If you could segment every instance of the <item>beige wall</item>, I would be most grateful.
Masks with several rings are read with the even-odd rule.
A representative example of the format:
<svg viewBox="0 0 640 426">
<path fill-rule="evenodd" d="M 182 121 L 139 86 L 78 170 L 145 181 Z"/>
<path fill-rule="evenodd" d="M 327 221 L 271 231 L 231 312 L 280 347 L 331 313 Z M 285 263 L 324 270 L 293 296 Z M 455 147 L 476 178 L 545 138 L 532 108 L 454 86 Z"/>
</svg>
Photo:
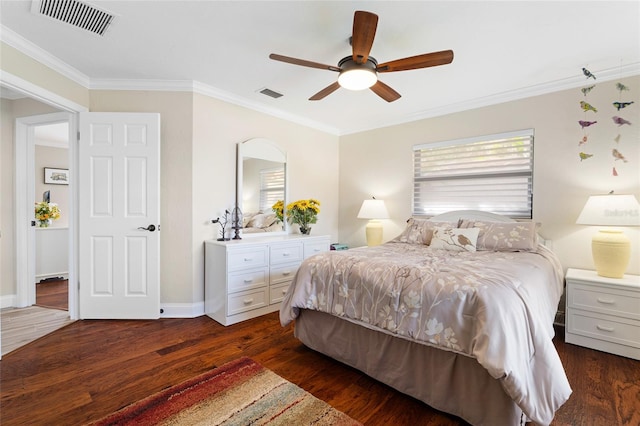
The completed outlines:
<svg viewBox="0 0 640 426">
<path fill-rule="evenodd" d="M 44 183 L 44 167 L 51 168 L 69 169 L 69 150 L 64 148 L 36 145 L 35 148 L 35 202 L 42 201 L 43 192 L 50 191 L 50 202 L 58 204 L 61 214 L 59 219 L 53 221 L 51 227 L 69 227 L 69 185 L 47 184 Z"/>
<path fill-rule="evenodd" d="M 48 113 L 57 112 L 55 108 L 25 97 L 24 99 L 12 100 L 2 99 L 0 109 L 0 212 L 0 229 L 1 233 L 0 244 L 0 298 L 11 297 L 16 295 L 14 230 L 15 226 L 15 211 L 14 198 L 15 188 L 14 177 L 15 173 L 14 144 L 14 127 L 16 118 Z M 7 303 L 3 300 L 0 304 L 3 306 Z"/>
<path fill-rule="evenodd" d="M 193 276 L 196 283 L 203 283 L 204 263 L 203 240 L 218 238 L 218 227 L 209 222 L 209 218 L 221 216 L 225 209 L 231 209 L 235 202 L 236 143 L 257 137 L 269 139 L 278 144 L 288 155 L 287 171 L 289 178 L 289 199 L 316 198 L 321 201 L 321 212 L 312 232 L 318 235 L 331 235 L 332 240 L 338 237 L 338 137 L 202 95 L 196 94 L 194 98 L 193 181 L 193 231 L 192 250 L 194 262 Z M 202 297 L 203 286 L 197 285 L 193 289 L 200 292 L 193 295 L 195 301 Z"/>
<path fill-rule="evenodd" d="M 568 90 L 444 116 L 342 137 L 340 141 L 340 241 L 355 246 L 365 244 L 365 220 L 355 219 L 362 200 L 372 195 L 385 200 L 392 219 L 384 221 L 385 240 L 393 238 L 404 228 L 404 221 L 411 216 L 412 188 L 412 145 L 477 136 L 529 128 L 535 129 L 534 175 L 534 220 L 542 223 L 541 234 L 551 239 L 565 269 L 569 267 L 592 269 L 590 242 L 595 228 L 574 224 L 589 195 L 596 193 L 632 193 L 640 200 L 640 138 L 638 93 L 640 93 L 640 76 L 620 80 L 632 90 L 623 94 L 637 103 L 618 113 L 610 103 L 619 99 L 619 93 L 615 88 L 616 81 L 599 83 L 586 99 L 600 111 L 596 114 L 587 113 L 586 119 L 597 120 L 598 124 L 589 128 L 589 142 L 583 147 L 577 146 L 584 133 L 576 122 L 586 117 L 578 102 L 585 99 L 579 89 Z M 640 274 L 640 235 L 637 228 L 627 228 L 626 232 L 632 239 L 632 259 L 628 272 Z M 621 136 L 618 148 L 626 157 L 629 162 L 614 161 L 610 151 L 617 145 L 613 140 L 619 132 Z M 610 119 L 614 114 L 626 117 L 634 125 L 619 127 Z M 592 158 L 581 162 L 578 155 L 581 149 L 594 154 Z M 614 164 L 620 176 L 612 177 L 612 168 Z"/>
<path fill-rule="evenodd" d="M 17 50 L 3 42 L 0 42 L 1 67 L 3 72 L 9 73 L 22 79 L 27 82 L 43 88 L 53 93 L 80 105 L 87 106 L 89 102 L 89 90 L 81 85 L 54 71 L 50 68 Z"/>
</svg>

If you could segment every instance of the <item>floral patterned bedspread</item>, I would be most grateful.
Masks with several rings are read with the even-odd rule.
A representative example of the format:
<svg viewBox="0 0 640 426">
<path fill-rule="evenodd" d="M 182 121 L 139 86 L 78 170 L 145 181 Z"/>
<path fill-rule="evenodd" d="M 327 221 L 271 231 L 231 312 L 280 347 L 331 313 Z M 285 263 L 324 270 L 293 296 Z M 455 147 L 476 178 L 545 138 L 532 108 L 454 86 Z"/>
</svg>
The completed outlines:
<svg viewBox="0 0 640 426">
<path fill-rule="evenodd" d="M 475 358 L 495 378 L 500 380 L 506 392 L 530 419 L 540 424 L 549 424 L 555 412 L 569 397 L 571 390 L 562 365 L 552 342 L 554 317 L 563 288 L 563 275 L 561 266 L 555 255 L 543 246 L 532 252 L 497 252 L 493 251 L 461 252 L 433 249 L 425 245 L 390 242 L 380 246 L 322 253 L 305 260 L 299 269 L 281 307 L 280 318 L 283 326 L 294 320 L 302 309 L 312 309 L 339 316 L 367 327 Z"/>
</svg>

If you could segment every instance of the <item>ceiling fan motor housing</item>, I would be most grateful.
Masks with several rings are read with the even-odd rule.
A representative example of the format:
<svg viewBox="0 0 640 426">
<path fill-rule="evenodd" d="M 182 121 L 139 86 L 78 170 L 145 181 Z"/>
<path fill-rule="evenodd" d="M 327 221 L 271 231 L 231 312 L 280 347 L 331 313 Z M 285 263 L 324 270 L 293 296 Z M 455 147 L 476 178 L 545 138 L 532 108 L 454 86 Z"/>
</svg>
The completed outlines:
<svg viewBox="0 0 640 426">
<path fill-rule="evenodd" d="M 366 62 L 362 63 L 358 63 L 354 61 L 352 56 L 347 56 L 339 61 L 338 66 L 341 70 L 338 79 L 340 86 L 350 90 L 362 90 L 372 87 L 377 81 L 377 71 L 376 73 L 377 62 L 374 57 L 369 56 Z"/>
</svg>

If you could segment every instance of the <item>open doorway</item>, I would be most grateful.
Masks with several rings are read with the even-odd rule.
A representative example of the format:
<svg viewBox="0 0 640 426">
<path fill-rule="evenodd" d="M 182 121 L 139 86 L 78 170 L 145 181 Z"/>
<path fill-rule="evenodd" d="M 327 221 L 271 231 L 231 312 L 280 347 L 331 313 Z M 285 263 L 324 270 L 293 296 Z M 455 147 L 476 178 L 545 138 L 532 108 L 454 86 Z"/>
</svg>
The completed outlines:
<svg viewBox="0 0 640 426">
<path fill-rule="evenodd" d="M 36 183 L 44 185 L 44 167 L 36 167 L 36 152 L 40 151 L 41 162 L 49 162 L 47 168 L 71 170 L 73 156 L 69 146 L 70 135 L 75 133 L 75 115 L 70 111 L 66 113 L 40 96 L 31 96 L 18 90 L 8 90 L 3 84 L 1 88 L 3 125 L 7 131 L 2 133 L 2 269 L 2 284 L 0 299 L 3 308 L 32 307 L 36 302 L 36 283 L 51 278 L 60 278 L 66 285 L 62 303 L 54 302 L 58 312 L 54 315 L 60 323 L 71 320 L 78 310 L 69 301 L 75 297 L 69 290 L 69 278 L 75 276 L 72 266 L 73 195 L 69 185 L 56 185 L 57 190 L 48 189 L 48 196 L 51 201 L 65 206 L 64 222 L 58 221 L 49 232 L 38 232 L 30 225 L 34 218 L 34 202 L 43 200 L 46 190 L 41 187 L 36 187 Z M 55 124 L 66 132 L 64 146 L 52 147 L 53 141 L 39 133 Z M 61 239 L 55 236 L 53 244 L 44 244 L 40 249 L 36 244 L 38 236 L 60 234 L 67 234 Z M 12 324 L 5 320 L 5 313 L 3 309 L 0 338 L 4 354 L 5 338 Z M 44 273 L 36 269 L 39 258 L 51 261 L 55 258 L 60 267 L 46 268 Z M 37 328 L 51 332 L 54 321 L 43 320 L 48 324 L 40 323 Z M 19 340 L 29 343 L 28 333 L 19 331 Z M 38 251 L 44 251 L 49 256 L 38 256 Z M 16 335 L 15 328 L 10 334 Z M 36 145 L 36 138 L 41 141 Z"/>
<path fill-rule="evenodd" d="M 35 275 L 36 297 L 35 304 L 41 307 L 68 311 L 69 279 L 69 251 L 64 249 L 69 247 L 69 218 L 70 206 L 69 175 L 70 171 L 69 158 L 69 123 L 65 121 L 60 123 L 39 125 L 34 128 L 35 147 L 34 152 L 34 174 L 36 217 L 35 257 L 36 262 Z"/>
</svg>

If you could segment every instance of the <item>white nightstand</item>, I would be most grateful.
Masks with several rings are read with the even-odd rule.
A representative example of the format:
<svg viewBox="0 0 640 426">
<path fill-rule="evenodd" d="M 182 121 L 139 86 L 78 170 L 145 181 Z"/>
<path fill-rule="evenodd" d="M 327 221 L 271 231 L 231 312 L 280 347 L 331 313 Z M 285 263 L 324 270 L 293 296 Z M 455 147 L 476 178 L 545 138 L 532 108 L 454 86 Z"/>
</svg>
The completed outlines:
<svg viewBox="0 0 640 426">
<path fill-rule="evenodd" d="M 566 319 L 565 342 L 574 344 L 640 360 L 640 275 L 626 275 L 620 279 L 609 278 L 598 276 L 595 271 L 575 269 L 568 269 L 566 276 Z"/>
</svg>

